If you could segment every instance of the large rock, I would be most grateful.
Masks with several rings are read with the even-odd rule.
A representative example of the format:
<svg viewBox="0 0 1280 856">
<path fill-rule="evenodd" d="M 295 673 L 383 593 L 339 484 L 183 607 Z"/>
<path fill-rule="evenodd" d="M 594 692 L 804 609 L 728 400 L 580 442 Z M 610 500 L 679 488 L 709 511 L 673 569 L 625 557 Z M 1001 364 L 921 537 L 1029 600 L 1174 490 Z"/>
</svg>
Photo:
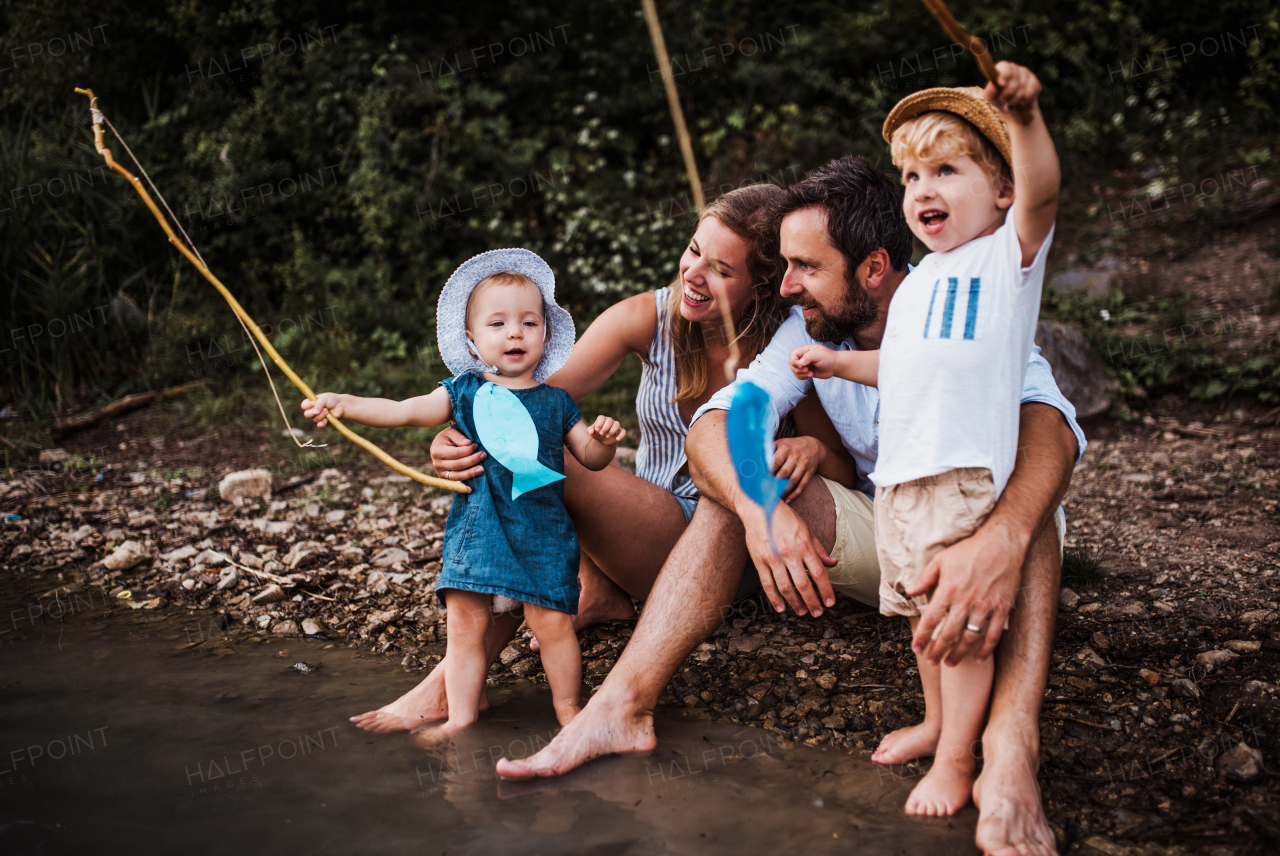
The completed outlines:
<svg viewBox="0 0 1280 856">
<path fill-rule="evenodd" d="M 127 570 L 150 558 L 151 554 L 141 543 L 131 540 L 127 540 L 118 547 L 108 556 L 101 561 L 108 570 L 115 571 Z"/>
<path fill-rule="evenodd" d="M 250 499 L 269 496 L 271 491 L 272 481 L 272 475 L 270 471 L 265 469 L 252 469 L 228 474 L 219 482 L 219 494 L 224 501 L 241 502 L 246 499 Z"/>
<path fill-rule="evenodd" d="M 1077 410 L 1077 418 L 1084 419 L 1103 414 L 1109 409 L 1118 388 L 1117 382 L 1107 376 L 1104 360 L 1092 347 L 1079 330 L 1055 322 L 1039 321 L 1034 341 L 1041 347 L 1043 356 L 1051 365 L 1054 378 L 1063 394 Z"/>
</svg>

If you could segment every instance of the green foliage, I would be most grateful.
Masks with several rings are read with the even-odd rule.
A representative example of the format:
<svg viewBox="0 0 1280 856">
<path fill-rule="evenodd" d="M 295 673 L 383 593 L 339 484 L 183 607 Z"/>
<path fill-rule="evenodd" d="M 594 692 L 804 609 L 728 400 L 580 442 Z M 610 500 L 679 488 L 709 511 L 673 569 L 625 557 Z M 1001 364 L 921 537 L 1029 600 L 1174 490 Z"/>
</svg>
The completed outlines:
<svg viewBox="0 0 1280 856">
<path fill-rule="evenodd" d="M 581 328 L 620 297 L 667 284 L 674 275 L 690 219 L 687 181 L 637 2 L 412 4 L 242 0 L 179 4 L 147 0 L 66 0 L 0 7 L 10 42 L 44 43 L 74 33 L 97 41 L 62 56 L 17 60 L 0 89 L 0 165 L 8 207 L 0 228 L 0 398 L 39 412 L 91 405 L 128 393 L 210 376 L 217 389 L 189 404 L 196 422 L 243 416 L 247 398 L 264 418 L 272 411 L 253 355 L 222 299 L 174 252 L 132 190 L 92 150 L 85 102 L 72 87 L 91 86 L 211 266 L 307 380 L 320 388 L 402 396 L 429 388 L 444 370 L 424 357 L 434 342 L 434 302 L 448 274 L 468 256 L 499 246 L 524 246 L 544 255 L 559 275 L 558 294 Z M 1187 8 L 1144 0 L 1013 0 L 996 6 L 954 5 L 970 31 L 991 38 L 994 57 L 1026 63 L 1045 81 L 1042 102 L 1064 160 L 1066 178 L 1118 171 L 1172 186 L 1218 168 L 1269 163 L 1276 124 L 1280 20 L 1264 0 Z M 947 39 L 922 8 L 877 0 L 849 4 L 670 0 L 659 7 L 704 183 L 711 196 L 749 181 L 791 181 L 832 157 L 857 152 L 891 167 L 879 127 L 894 101 L 923 86 L 979 83 L 976 64 L 951 52 Z M 1248 44 L 1213 57 L 1179 47 L 1256 23 Z M 55 338 L 48 325 L 91 313 L 97 324 Z M 1186 364 L 1171 376 L 1211 381 L 1222 373 Z M 1266 374 L 1241 364 L 1237 392 Z M 1167 48 L 1177 55 L 1165 71 L 1144 71 Z M 122 164 L 136 168 L 110 132 L 106 140 Z M 10 329 L 46 331 L 15 342 Z"/>
<path fill-rule="evenodd" d="M 1062 570 L 1062 581 L 1064 586 L 1072 586 L 1082 588 L 1090 588 L 1105 580 L 1107 573 L 1105 566 L 1106 554 L 1104 548 L 1079 545 L 1066 548 L 1063 553 Z"/>
</svg>

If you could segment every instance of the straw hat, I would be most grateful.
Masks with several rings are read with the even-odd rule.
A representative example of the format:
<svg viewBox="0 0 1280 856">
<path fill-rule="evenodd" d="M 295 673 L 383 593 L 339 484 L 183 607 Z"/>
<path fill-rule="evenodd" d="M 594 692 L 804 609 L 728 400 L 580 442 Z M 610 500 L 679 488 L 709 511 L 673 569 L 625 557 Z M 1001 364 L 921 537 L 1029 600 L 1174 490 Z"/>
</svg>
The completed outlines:
<svg viewBox="0 0 1280 856">
<path fill-rule="evenodd" d="M 462 264 L 451 276 L 441 291 L 437 308 L 437 336 L 440 353 L 450 372 L 457 376 L 471 372 L 480 373 L 490 370 L 472 351 L 466 332 L 466 310 L 472 291 L 484 278 L 500 272 L 509 271 L 529 277 L 539 288 L 543 296 L 547 335 L 543 354 L 535 370 L 534 379 L 541 383 L 567 363 L 575 340 L 576 332 L 571 316 L 556 303 L 554 295 L 555 277 L 549 265 L 537 254 L 521 247 L 488 251 L 475 256 Z"/>
<path fill-rule="evenodd" d="M 970 122 L 1000 153 L 1008 166 L 1012 169 L 1012 155 L 1011 142 L 1006 125 L 997 108 L 986 100 L 982 87 L 936 87 L 919 91 L 903 98 L 888 114 L 883 127 L 884 140 L 891 143 L 893 134 L 901 125 L 925 112 L 934 111 L 952 112 Z"/>
</svg>

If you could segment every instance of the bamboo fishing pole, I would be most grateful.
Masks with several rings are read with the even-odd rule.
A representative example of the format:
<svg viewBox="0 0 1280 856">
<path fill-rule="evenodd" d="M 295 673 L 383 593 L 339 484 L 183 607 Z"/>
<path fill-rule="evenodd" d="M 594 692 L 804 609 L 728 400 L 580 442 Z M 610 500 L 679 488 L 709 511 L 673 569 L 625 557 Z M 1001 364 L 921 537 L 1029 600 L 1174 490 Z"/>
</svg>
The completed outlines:
<svg viewBox="0 0 1280 856">
<path fill-rule="evenodd" d="M 246 325 L 280 369 L 307 398 L 314 400 L 317 396 L 306 383 L 283 359 L 257 325 L 229 291 L 185 242 L 180 241 L 170 225 L 138 178 L 114 160 L 112 153 L 104 144 L 101 124 L 104 118 L 96 105 L 97 100 L 91 89 L 76 88 L 75 92 L 89 97 L 96 152 L 104 157 L 108 167 L 125 177 L 144 202 L 167 235 L 169 240 L 187 259 L 220 293 L 240 320 Z M 470 493 L 470 488 L 461 482 L 429 476 L 397 460 L 370 441 L 354 432 L 331 414 L 326 417 L 329 423 L 345 437 L 363 448 L 385 464 L 398 472 L 426 485 L 460 493 Z"/>
<path fill-rule="evenodd" d="M 671 65 L 654 0 L 641 0 L 646 22 L 659 66 L 666 95 L 686 169 L 696 210 L 700 213 L 706 205 L 689 134 L 678 95 Z M 729 356 L 725 362 L 725 373 L 731 379 L 736 372 L 741 356 L 736 331 L 724 289 L 714 289 L 708 280 L 708 288 L 718 292 L 715 296 L 720 306 L 722 322 L 728 342 Z"/>
</svg>

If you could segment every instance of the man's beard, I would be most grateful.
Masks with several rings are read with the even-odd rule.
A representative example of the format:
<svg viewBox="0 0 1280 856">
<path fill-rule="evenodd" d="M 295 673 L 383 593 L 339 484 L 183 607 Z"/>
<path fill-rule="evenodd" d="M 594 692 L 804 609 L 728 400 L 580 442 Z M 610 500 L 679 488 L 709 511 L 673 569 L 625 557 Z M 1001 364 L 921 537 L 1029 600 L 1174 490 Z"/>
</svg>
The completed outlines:
<svg viewBox="0 0 1280 856">
<path fill-rule="evenodd" d="M 838 344 L 867 328 L 876 321 L 880 309 L 865 289 L 855 282 L 850 284 L 851 293 L 847 293 L 841 304 L 828 310 L 812 300 L 797 300 L 793 302 L 805 309 L 814 308 L 816 312 L 805 319 L 807 333 L 816 341 L 834 344 Z"/>
</svg>

